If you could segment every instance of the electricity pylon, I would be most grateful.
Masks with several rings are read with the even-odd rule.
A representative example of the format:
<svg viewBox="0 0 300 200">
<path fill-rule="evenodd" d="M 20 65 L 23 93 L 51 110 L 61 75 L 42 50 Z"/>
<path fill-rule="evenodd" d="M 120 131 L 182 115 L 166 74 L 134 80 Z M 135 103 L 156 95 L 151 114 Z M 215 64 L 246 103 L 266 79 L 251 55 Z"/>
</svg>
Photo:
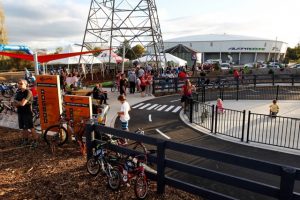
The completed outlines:
<svg viewBox="0 0 300 200">
<path fill-rule="evenodd" d="M 91 0 L 90 8 L 87 21 L 82 46 L 90 49 L 95 47 L 108 48 L 114 49 L 121 46 L 125 41 L 129 43 L 131 47 L 132 47 L 138 44 L 142 45 L 146 50 L 148 54 L 151 54 L 155 56 L 150 56 L 157 65 L 162 62 L 166 62 L 164 51 L 164 48 L 162 36 L 155 0 Z"/>
</svg>

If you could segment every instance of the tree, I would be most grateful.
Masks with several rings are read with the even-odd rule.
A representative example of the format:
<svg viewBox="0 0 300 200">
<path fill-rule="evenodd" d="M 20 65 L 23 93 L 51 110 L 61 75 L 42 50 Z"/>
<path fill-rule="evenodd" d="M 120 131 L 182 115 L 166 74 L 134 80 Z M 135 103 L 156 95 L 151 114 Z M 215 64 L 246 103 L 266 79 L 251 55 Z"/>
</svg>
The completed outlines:
<svg viewBox="0 0 300 200">
<path fill-rule="evenodd" d="M 145 52 L 145 49 L 142 45 L 139 44 L 135 45 L 132 49 L 132 50 L 134 53 L 136 57 L 134 59 L 140 58 Z"/>
<path fill-rule="evenodd" d="M 295 48 L 292 48 L 288 47 L 287 49 L 286 58 L 291 59 L 289 60 L 294 60 L 298 59 L 298 56 Z"/>
<path fill-rule="evenodd" d="M 125 45 L 125 57 L 131 60 L 137 59 L 138 58 L 142 56 L 145 51 L 145 49 L 142 45 L 138 44 L 133 47 L 131 47 L 129 41 L 125 40 L 118 48 L 117 53 L 119 56 L 123 57 L 123 48 Z"/>
<path fill-rule="evenodd" d="M 7 44 L 8 41 L 7 37 L 7 33 L 5 27 L 5 17 L 3 9 L 1 5 L 0 6 L 0 44 Z"/>
</svg>

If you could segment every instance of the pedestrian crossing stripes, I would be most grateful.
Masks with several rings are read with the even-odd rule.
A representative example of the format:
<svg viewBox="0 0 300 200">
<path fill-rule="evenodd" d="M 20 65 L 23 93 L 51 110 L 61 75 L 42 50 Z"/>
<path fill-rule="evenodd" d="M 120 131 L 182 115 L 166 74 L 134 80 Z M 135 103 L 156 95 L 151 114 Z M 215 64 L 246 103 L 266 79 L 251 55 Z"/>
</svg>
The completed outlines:
<svg viewBox="0 0 300 200">
<path fill-rule="evenodd" d="M 151 107 L 147 108 L 147 110 L 151 110 L 159 105 L 157 104 L 152 105 Z"/>
<path fill-rule="evenodd" d="M 176 106 L 171 106 L 169 107 L 164 111 L 167 112 L 168 112 Z"/>
<path fill-rule="evenodd" d="M 162 111 L 164 108 L 168 106 L 169 105 L 164 105 L 158 109 L 158 111 Z"/>
<path fill-rule="evenodd" d="M 151 105 L 152 104 L 147 104 L 143 106 L 138 109 L 143 109 Z"/>
<path fill-rule="evenodd" d="M 171 105 L 163 105 L 147 103 L 146 104 L 144 103 L 140 103 L 131 107 L 134 109 L 136 109 L 143 110 L 143 109 L 151 111 L 149 110 L 152 110 L 159 111 L 176 113 L 180 111 L 182 108 L 181 106 Z"/>
<path fill-rule="evenodd" d="M 141 103 L 137 105 L 132 107 L 133 109 L 137 108 L 142 105 L 144 105 L 144 103 Z"/>
</svg>

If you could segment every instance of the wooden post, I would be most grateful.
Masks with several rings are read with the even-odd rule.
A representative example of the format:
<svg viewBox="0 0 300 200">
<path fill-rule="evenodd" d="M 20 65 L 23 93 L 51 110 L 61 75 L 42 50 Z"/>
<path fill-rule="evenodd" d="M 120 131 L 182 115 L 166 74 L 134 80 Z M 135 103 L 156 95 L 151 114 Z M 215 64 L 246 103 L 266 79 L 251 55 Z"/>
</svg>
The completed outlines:
<svg viewBox="0 0 300 200">
<path fill-rule="evenodd" d="M 296 169 L 288 167 L 282 167 L 281 170 L 281 177 L 280 188 L 280 192 L 279 199 L 282 200 L 292 200 L 293 198 L 293 193 L 295 180 L 296 174 Z"/>
<path fill-rule="evenodd" d="M 159 194 L 163 194 L 165 190 L 165 151 L 166 141 L 160 140 L 158 140 L 157 143 L 157 193 Z"/>
</svg>

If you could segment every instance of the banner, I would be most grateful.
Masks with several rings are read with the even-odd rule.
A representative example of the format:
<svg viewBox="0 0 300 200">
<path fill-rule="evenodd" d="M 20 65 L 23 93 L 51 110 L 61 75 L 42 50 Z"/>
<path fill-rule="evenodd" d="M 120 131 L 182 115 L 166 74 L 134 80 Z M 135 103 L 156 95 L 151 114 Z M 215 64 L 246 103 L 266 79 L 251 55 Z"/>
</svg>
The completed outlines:
<svg viewBox="0 0 300 200">
<path fill-rule="evenodd" d="M 58 75 L 40 75 L 36 77 L 37 84 L 38 98 L 40 117 L 41 126 L 42 130 L 45 130 L 46 128 L 59 122 L 60 115 L 62 112 L 61 89 L 60 91 L 60 80 Z"/>
<path fill-rule="evenodd" d="M 69 95 L 65 95 L 64 98 L 64 102 L 66 114 L 67 118 L 73 121 L 73 125 L 72 123 L 71 125 L 76 133 L 82 124 L 80 123 L 83 119 L 85 121 L 88 119 L 92 119 L 92 100 L 90 96 L 83 96 Z"/>
<path fill-rule="evenodd" d="M 81 52 L 63 53 L 59 54 L 43 55 L 39 55 L 38 58 L 38 62 L 41 63 L 49 62 L 50 61 L 59 59 L 71 57 L 81 55 L 87 54 L 91 53 L 92 54 L 101 52 L 107 49 L 100 49 L 102 50 L 97 50 Z M 30 61 L 34 61 L 34 56 L 32 55 L 16 53 L 9 53 L 0 51 L 0 55 L 16 58 L 18 58 Z"/>
</svg>

